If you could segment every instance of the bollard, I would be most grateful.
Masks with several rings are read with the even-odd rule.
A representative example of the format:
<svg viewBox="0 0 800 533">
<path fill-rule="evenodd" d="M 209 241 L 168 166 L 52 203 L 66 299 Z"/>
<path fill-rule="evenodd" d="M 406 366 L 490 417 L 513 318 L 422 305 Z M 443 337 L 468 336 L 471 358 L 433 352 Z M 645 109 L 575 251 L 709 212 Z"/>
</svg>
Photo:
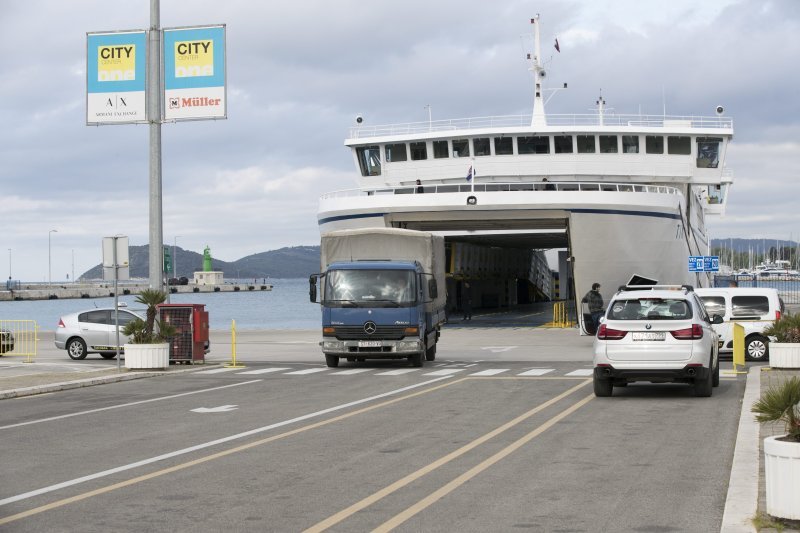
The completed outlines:
<svg viewBox="0 0 800 533">
<path fill-rule="evenodd" d="M 745 350 L 744 327 L 737 323 L 732 323 L 733 331 L 733 374 L 747 374 L 747 370 L 745 368 Z M 738 370 L 736 366 L 740 366 L 745 370 Z"/>
<path fill-rule="evenodd" d="M 230 368 L 244 368 L 246 365 L 237 364 L 236 357 L 236 335 L 235 320 L 232 320 L 231 333 L 231 362 L 225 364 L 224 366 Z"/>
</svg>

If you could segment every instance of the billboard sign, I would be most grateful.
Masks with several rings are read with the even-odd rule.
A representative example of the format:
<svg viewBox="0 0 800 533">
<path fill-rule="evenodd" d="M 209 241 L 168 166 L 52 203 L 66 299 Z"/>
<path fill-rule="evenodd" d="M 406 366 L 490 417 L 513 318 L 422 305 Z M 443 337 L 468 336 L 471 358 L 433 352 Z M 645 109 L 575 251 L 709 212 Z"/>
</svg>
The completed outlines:
<svg viewBox="0 0 800 533">
<path fill-rule="evenodd" d="M 141 30 L 131 31 L 87 33 L 87 125 L 138 123 L 147 122 L 146 97 L 146 32 Z"/>
<path fill-rule="evenodd" d="M 227 118 L 226 86 L 225 25 L 199 27 L 164 29 L 163 42 L 164 119 L 169 121 L 182 120 L 216 119 Z"/>
</svg>

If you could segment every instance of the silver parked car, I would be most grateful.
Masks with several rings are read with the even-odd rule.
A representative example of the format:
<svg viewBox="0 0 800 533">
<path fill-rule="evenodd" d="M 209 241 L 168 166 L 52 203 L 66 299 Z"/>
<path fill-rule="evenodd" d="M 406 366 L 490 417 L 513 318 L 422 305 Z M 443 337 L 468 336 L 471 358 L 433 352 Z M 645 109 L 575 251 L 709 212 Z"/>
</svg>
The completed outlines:
<svg viewBox="0 0 800 533">
<path fill-rule="evenodd" d="M 88 353 L 98 353 L 104 358 L 109 359 L 116 356 L 116 334 L 114 308 L 98 308 L 75 313 L 60 317 L 55 333 L 55 346 L 59 349 L 65 349 L 70 358 L 76 360 L 84 359 Z M 143 315 L 128 309 L 119 308 L 120 348 L 129 340 L 121 332 L 127 323 L 137 318 L 145 319 Z"/>
</svg>

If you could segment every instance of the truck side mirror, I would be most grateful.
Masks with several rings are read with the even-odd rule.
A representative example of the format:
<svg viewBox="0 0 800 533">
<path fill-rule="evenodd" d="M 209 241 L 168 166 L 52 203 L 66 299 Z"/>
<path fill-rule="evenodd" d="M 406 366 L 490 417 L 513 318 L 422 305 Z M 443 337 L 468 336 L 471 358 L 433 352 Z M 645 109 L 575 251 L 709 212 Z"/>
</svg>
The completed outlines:
<svg viewBox="0 0 800 533">
<path fill-rule="evenodd" d="M 436 299 L 438 296 L 438 288 L 437 284 L 436 279 L 429 279 L 428 282 L 428 289 L 429 297 L 432 299 Z"/>
<path fill-rule="evenodd" d="M 317 295 L 317 289 L 316 285 L 317 277 L 313 275 L 309 277 L 309 294 L 310 302 L 316 303 Z"/>
</svg>

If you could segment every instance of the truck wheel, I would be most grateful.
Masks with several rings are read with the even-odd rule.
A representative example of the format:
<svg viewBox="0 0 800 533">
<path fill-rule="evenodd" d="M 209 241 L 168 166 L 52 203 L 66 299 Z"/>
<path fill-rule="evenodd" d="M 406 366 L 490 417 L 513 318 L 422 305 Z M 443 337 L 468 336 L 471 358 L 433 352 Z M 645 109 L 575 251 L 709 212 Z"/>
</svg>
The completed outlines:
<svg viewBox="0 0 800 533">
<path fill-rule="evenodd" d="M 339 361 L 339 357 L 334 355 L 325 354 L 326 363 L 328 367 L 334 368 L 338 367 Z"/>
<path fill-rule="evenodd" d="M 437 346 L 438 345 L 434 343 L 433 345 L 427 348 L 426 352 L 425 357 L 427 361 L 434 361 L 436 356 Z"/>
<path fill-rule="evenodd" d="M 747 359 L 753 361 L 763 361 L 768 360 L 768 340 L 762 336 L 756 335 L 746 340 L 745 353 Z"/>
<path fill-rule="evenodd" d="M 423 352 L 418 352 L 409 357 L 409 361 L 410 361 L 412 366 L 415 367 L 422 367 L 423 365 Z"/>
</svg>

